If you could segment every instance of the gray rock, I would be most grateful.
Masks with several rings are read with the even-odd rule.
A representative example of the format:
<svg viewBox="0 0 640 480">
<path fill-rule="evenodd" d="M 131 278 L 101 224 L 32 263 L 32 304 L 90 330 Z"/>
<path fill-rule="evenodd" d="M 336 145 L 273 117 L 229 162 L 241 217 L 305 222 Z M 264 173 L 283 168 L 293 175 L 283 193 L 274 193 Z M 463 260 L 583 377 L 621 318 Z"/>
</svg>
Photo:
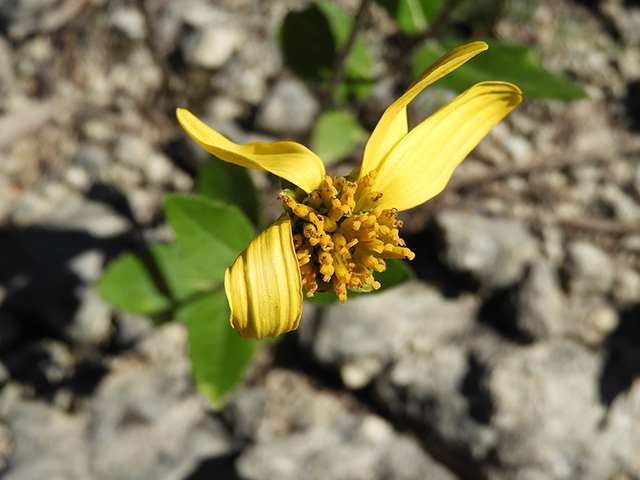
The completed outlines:
<svg viewBox="0 0 640 480">
<path fill-rule="evenodd" d="M 303 82 L 290 78 L 283 78 L 276 83 L 258 112 L 256 120 L 257 127 L 265 131 L 273 133 L 302 133 L 309 130 L 319 110 L 319 103 L 310 93 Z"/>
<path fill-rule="evenodd" d="M 11 45 L 4 37 L 0 37 L 0 107 L 4 107 L 3 110 L 7 108 L 6 101 L 19 90 L 19 82 L 18 82 L 15 74 L 13 53 Z"/>
<path fill-rule="evenodd" d="M 566 279 L 566 283 L 568 288 L 571 292 L 583 295 L 594 294 L 606 294 L 610 292 L 614 282 L 614 270 L 609 256 L 602 249 L 591 243 L 584 241 L 574 241 L 567 246 L 567 255 L 563 269 Z"/>
<path fill-rule="evenodd" d="M 527 307 L 530 323 L 522 325 L 539 338 L 537 342 L 526 346 L 507 343 L 488 327 L 474 321 L 478 306 L 472 296 L 465 311 L 460 301 L 445 300 L 436 292 L 418 282 L 393 289 L 378 295 L 352 301 L 343 306 L 330 307 L 318 321 L 313 351 L 318 361 L 339 371 L 348 384 L 347 366 L 375 365 L 361 375 L 371 386 L 374 402 L 395 421 L 410 425 L 427 449 L 442 452 L 455 459 L 450 465 L 460 477 L 479 476 L 492 479 L 538 478 L 543 479 L 610 478 L 618 471 L 635 471 L 634 455 L 638 455 L 637 443 L 620 456 L 612 443 L 604 446 L 598 439 L 611 441 L 617 429 L 632 430 L 618 433 L 628 438 L 635 437 L 640 430 L 622 420 L 636 410 L 627 402 L 620 402 L 621 411 L 617 420 L 603 427 L 608 411 L 599 398 L 604 359 L 597 352 L 576 341 L 555 337 L 560 334 L 549 320 L 564 309 L 559 309 L 547 317 L 544 311 L 532 306 L 534 296 L 547 301 L 545 282 L 556 283 L 553 295 L 560 295 L 554 272 L 546 263 L 536 260 L 520 287 L 521 308 Z M 609 332 L 616 324 L 607 321 L 605 311 L 600 321 Z M 572 328 L 566 319 L 561 319 L 562 328 Z M 366 382 L 356 382 L 355 387 L 360 387 Z"/>
<path fill-rule="evenodd" d="M 163 201 L 162 193 L 154 189 L 146 188 L 132 187 L 126 193 L 128 202 L 134 217 L 140 225 L 150 225 L 154 219 L 162 209 Z"/>
<path fill-rule="evenodd" d="M 112 308 L 97 293 L 93 287 L 87 286 L 83 286 L 75 290 L 80 305 L 73 315 L 73 319 L 65 330 L 67 338 L 81 345 L 96 347 L 106 345 L 110 340 L 113 332 L 112 321 Z"/>
<path fill-rule="evenodd" d="M 34 77 L 47 68 L 55 51 L 53 43 L 50 37 L 46 36 L 36 36 L 25 41 L 18 50 L 15 58 L 16 64 L 16 69 L 19 75 L 30 77 Z"/>
<path fill-rule="evenodd" d="M 12 480 L 38 480 L 45 478 L 64 480 L 113 480 L 134 478 L 144 480 L 183 480 L 205 459 L 229 454 L 233 448 L 231 440 L 220 421 L 211 416 L 207 403 L 194 389 L 189 364 L 184 354 L 186 335 L 184 327 L 168 324 L 163 327 L 148 332 L 135 354 L 118 358 L 108 363 L 109 370 L 99 383 L 93 395 L 75 403 L 73 412 L 69 412 L 28 396 L 25 390 L 12 383 L 0 390 L 0 417 L 11 430 L 13 448 L 8 457 L 8 468 L 2 477 Z M 65 372 L 54 368 L 52 364 L 46 372 L 53 380 Z M 59 358 L 60 344 L 52 344 L 49 349 Z"/>
<path fill-rule="evenodd" d="M 615 216 L 622 221 L 633 224 L 634 223 L 640 223 L 640 204 L 633 198 L 616 185 L 610 184 L 601 187 L 599 201 L 612 210 Z"/>
<path fill-rule="evenodd" d="M 322 364 L 339 365 L 341 376 L 346 385 L 352 388 L 363 388 L 382 371 L 391 360 L 400 356 L 407 351 L 427 351 L 452 334 L 469 326 L 478 304 L 472 297 L 464 297 L 457 300 L 447 300 L 436 290 L 420 282 L 411 282 L 382 293 L 350 300 L 344 305 L 338 305 L 328 308 L 318 328 L 312 348 L 314 357 Z M 393 305 L 393 309 L 389 311 L 389 305 Z"/>
<path fill-rule="evenodd" d="M 112 26 L 124 34 L 129 38 L 135 40 L 140 40 L 145 38 L 147 34 L 146 24 L 144 16 L 140 10 L 131 6 L 122 6 L 117 8 L 116 8 L 110 12 L 109 21 Z"/>
<path fill-rule="evenodd" d="M 146 180 L 153 185 L 162 185 L 170 183 L 174 168 L 170 159 L 165 155 L 158 151 L 148 142 L 142 138 L 129 134 L 124 134 L 118 140 L 114 148 L 114 155 L 122 163 L 143 173 Z"/>
<path fill-rule="evenodd" d="M 74 158 L 74 163 L 83 168 L 88 174 L 91 179 L 95 181 L 100 178 L 101 174 L 108 169 L 111 159 L 107 150 L 103 147 L 97 144 L 91 143 L 85 143 L 80 148 Z"/>
<path fill-rule="evenodd" d="M 13 449 L 7 461 L 7 468 L 2 477 L 6 480 L 36 480 L 44 478 L 55 480 L 96 480 L 90 469 L 90 458 L 86 454 L 84 433 L 90 426 L 89 417 L 85 414 L 70 414 L 53 407 L 41 401 L 28 401 L 16 391 L 3 391 L 0 400 L 0 416 L 5 419 L 13 437 Z"/>
<path fill-rule="evenodd" d="M 124 312 L 115 312 L 113 319 L 114 330 L 113 343 L 115 348 L 123 350 L 127 349 L 141 341 L 142 338 L 148 335 L 153 327 L 150 320 L 146 317 L 128 314 Z"/>
<path fill-rule="evenodd" d="M 502 145 L 516 165 L 521 165 L 528 164 L 531 160 L 533 153 L 531 141 L 522 136 L 514 134 L 510 131 L 502 140 Z"/>
<path fill-rule="evenodd" d="M 599 442 L 593 440 L 601 435 L 601 425 L 606 413 L 605 407 L 600 403 L 597 380 L 602 366 L 597 356 L 574 342 L 556 341 L 506 352 L 493 358 L 487 374 L 487 385 L 494 411 L 490 424 L 497 434 L 495 452 L 501 466 L 501 471 L 493 471 L 490 478 L 505 478 L 500 474 L 510 470 L 518 472 L 518 476 L 506 478 L 591 479 L 610 478 L 620 465 L 613 461 L 612 451 L 604 450 Z"/>
<path fill-rule="evenodd" d="M 75 194 L 62 184 L 55 182 L 49 182 L 42 186 L 41 190 L 28 192 L 21 196 L 14 206 L 11 219 L 19 225 L 27 225 L 43 221 L 48 218 L 51 213 L 55 212 L 58 205 L 71 197 Z"/>
<path fill-rule="evenodd" d="M 261 40 L 267 33 L 259 30 L 249 32 L 249 37 L 233 61 L 228 63 L 219 75 L 214 75 L 211 79 L 211 85 L 215 90 L 224 92 L 229 97 L 256 106 L 261 104 L 267 96 L 273 78 L 280 74 L 282 67 L 282 58 L 278 47 L 271 42 L 265 42 Z"/>
<path fill-rule="evenodd" d="M 560 284 L 557 272 L 552 268 L 546 260 L 541 257 L 533 261 L 525 277 L 515 293 L 515 325 L 519 331 L 529 338 L 539 340 L 561 335 L 566 328 L 566 320 L 565 299 Z"/>
<path fill-rule="evenodd" d="M 597 437 L 598 444 L 602 446 L 602 450 L 611 457 L 610 461 L 618 466 L 618 471 L 626 472 L 630 478 L 640 476 L 640 464 L 638 460 L 640 456 L 640 431 L 637 427 L 637 420 L 640 414 L 640 379 L 636 378 L 629 387 L 627 391 L 616 398 L 611 405 L 603 423 L 604 427 L 602 433 Z"/>
<path fill-rule="evenodd" d="M 215 70 L 220 68 L 226 64 L 241 47 L 246 35 L 239 26 L 230 22 L 225 23 L 216 23 L 196 30 L 185 35 L 182 44 L 182 51 L 186 61 L 192 66 Z"/>
<path fill-rule="evenodd" d="M 131 229 L 131 222 L 117 213 L 109 206 L 102 203 L 94 202 L 75 195 L 64 199 L 58 203 L 53 211 L 49 211 L 45 218 L 43 211 L 39 224 L 50 227 L 87 232 L 99 238 L 106 238 L 125 233 Z"/>
<path fill-rule="evenodd" d="M 391 478 L 402 480 L 423 479 L 453 480 L 454 476 L 426 454 L 412 438 L 397 432 L 382 417 L 361 411 L 351 411 L 344 401 L 328 392 L 314 388 L 300 375 L 275 369 L 269 371 L 262 386 L 243 391 L 231 402 L 235 418 L 240 416 L 254 426 L 254 444 L 240 455 L 236 464 L 239 475 L 247 480 L 278 479 L 286 480 L 309 479 L 351 479 L 373 480 Z M 241 399 L 247 396 L 260 401 L 248 402 Z"/>
<path fill-rule="evenodd" d="M 504 288 L 515 284 L 522 278 L 528 265 L 539 255 L 539 245 L 537 241 L 520 222 L 502 218 L 490 218 L 462 211 L 445 211 L 438 215 L 436 220 L 443 242 L 443 250 L 441 255 L 447 266 L 454 271 L 468 273 L 481 283 L 483 287 L 491 289 Z"/>
<path fill-rule="evenodd" d="M 0 473 L 4 472 L 7 467 L 7 461 L 14 448 L 13 437 L 12 433 L 9 428 L 4 422 L 0 421 Z"/>
<path fill-rule="evenodd" d="M 66 170 L 64 174 L 64 178 L 65 182 L 69 187 L 81 192 L 85 193 L 90 190 L 91 184 L 91 179 L 89 175 L 85 169 L 81 167 L 76 165 L 72 165 Z"/>
<path fill-rule="evenodd" d="M 631 184 L 632 190 L 636 196 L 636 197 L 640 196 L 640 168 L 637 163 L 638 159 L 636 156 L 635 161 L 636 161 L 631 180 Z"/>
<path fill-rule="evenodd" d="M 131 478 L 134 469 L 136 478 L 152 479 L 161 478 L 183 479 L 195 466 L 197 460 L 206 456 L 220 455 L 229 451 L 230 445 L 221 425 L 212 418 L 207 418 L 207 408 L 204 399 L 194 394 L 188 362 L 175 360 L 169 363 L 160 362 L 154 366 L 142 368 L 134 362 L 122 364 L 103 381 L 93 401 L 91 410 L 93 420 L 90 441 L 89 456 L 93 459 L 92 468 L 98 478 L 113 480 Z"/>
<path fill-rule="evenodd" d="M 628 307 L 636 303 L 640 303 L 640 272 L 626 266 L 619 266 L 619 264 L 615 270 L 615 276 L 616 276 L 612 294 L 614 300 L 620 307 Z"/>
<path fill-rule="evenodd" d="M 582 328 L 580 332 L 583 338 L 587 344 L 598 346 L 602 345 L 607 339 L 616 329 L 620 323 L 620 317 L 618 311 L 610 305 L 602 303 L 603 304 L 597 304 L 591 307 L 583 319 L 574 319 L 576 323 L 581 321 Z"/>
<path fill-rule="evenodd" d="M 137 107 L 154 100 L 163 83 L 163 73 L 149 48 L 134 48 L 124 61 L 112 64 L 109 68 L 106 86 L 114 92 L 112 102 L 119 107 L 127 111 L 132 116 L 137 115 Z"/>
</svg>

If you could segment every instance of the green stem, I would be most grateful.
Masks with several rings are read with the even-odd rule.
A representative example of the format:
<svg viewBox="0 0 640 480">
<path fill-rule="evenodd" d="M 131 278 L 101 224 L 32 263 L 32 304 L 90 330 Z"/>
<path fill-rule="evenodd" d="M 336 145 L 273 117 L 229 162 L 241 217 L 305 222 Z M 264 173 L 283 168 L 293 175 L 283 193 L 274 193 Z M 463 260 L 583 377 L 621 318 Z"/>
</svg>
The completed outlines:
<svg viewBox="0 0 640 480">
<path fill-rule="evenodd" d="M 347 41 L 343 47 L 338 53 L 334 67 L 334 74 L 327 92 L 325 99 L 325 105 L 327 109 L 335 103 L 335 92 L 344 79 L 346 71 L 346 62 L 359 32 L 362 28 L 366 19 L 371 0 L 362 0 Z"/>
</svg>

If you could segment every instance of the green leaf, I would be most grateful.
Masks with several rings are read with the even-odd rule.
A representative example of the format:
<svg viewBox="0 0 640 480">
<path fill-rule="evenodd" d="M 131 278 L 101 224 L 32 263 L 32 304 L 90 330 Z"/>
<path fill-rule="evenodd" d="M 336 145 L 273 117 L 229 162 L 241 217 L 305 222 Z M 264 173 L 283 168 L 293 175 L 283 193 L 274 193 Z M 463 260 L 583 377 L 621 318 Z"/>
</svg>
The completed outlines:
<svg viewBox="0 0 640 480">
<path fill-rule="evenodd" d="M 436 86 L 453 89 L 460 92 L 474 84 L 483 81 L 493 81 L 497 80 L 510 82 L 522 89 L 524 95 L 545 98 L 552 98 L 564 100 L 588 98 L 585 92 L 571 81 L 555 75 L 544 69 L 538 56 L 535 52 L 527 47 L 494 43 L 490 43 L 490 47 L 488 51 L 476 57 L 462 67 L 437 82 Z M 415 53 L 414 60 L 414 70 L 417 75 L 448 51 L 465 42 L 456 41 L 442 43 L 430 42 Z"/>
<path fill-rule="evenodd" d="M 289 12 L 285 18 L 280 34 L 282 48 L 286 64 L 293 71 L 301 77 L 321 82 L 325 87 L 329 85 L 333 77 L 338 53 L 345 45 L 352 27 L 353 22 L 349 16 L 331 1 L 320 1 L 299 12 Z M 373 67 L 370 53 L 362 38 L 357 38 L 346 61 L 345 81 L 340 90 L 341 95 L 362 98 L 369 94 Z"/>
<path fill-rule="evenodd" d="M 187 325 L 189 333 L 189 352 L 192 364 L 194 379 L 199 389 L 212 403 L 215 407 L 220 408 L 226 396 L 239 382 L 256 349 L 257 342 L 253 340 L 245 340 L 239 337 L 229 324 L 229 309 L 225 296 L 222 290 L 208 294 L 194 301 L 189 302 L 178 310 L 176 317 Z"/>
<path fill-rule="evenodd" d="M 255 236 L 255 230 L 251 223 L 238 207 L 200 197 L 173 194 L 167 196 L 165 202 L 165 213 L 176 234 L 176 242 L 188 260 L 210 280 L 222 280 L 226 269 L 245 248 Z"/>
<path fill-rule="evenodd" d="M 365 98 L 370 93 L 370 80 L 373 75 L 373 62 L 367 46 L 361 36 L 356 38 L 345 64 L 346 71 L 345 80 L 339 89 L 338 96 L 345 98 L 352 96 L 359 99 Z M 353 27 L 353 20 L 332 1 L 320 1 L 315 4 L 326 18 L 334 40 L 335 47 L 333 62 L 331 66 L 331 74 L 327 80 L 331 80 L 338 52 L 345 46 Z"/>
<path fill-rule="evenodd" d="M 235 205 L 241 208 L 254 224 L 258 226 L 260 215 L 260 196 L 254 184 L 248 169 L 223 161 L 211 154 L 198 176 L 197 192 L 207 198 Z"/>
<path fill-rule="evenodd" d="M 329 110 L 322 113 L 318 118 L 312 132 L 310 145 L 312 150 L 328 165 L 347 158 L 359 144 L 363 142 L 367 137 L 367 132 L 349 112 L 342 110 Z"/>
<path fill-rule="evenodd" d="M 344 82 L 339 88 L 337 93 L 340 98 L 346 98 L 353 97 L 357 99 L 362 99 L 367 98 L 371 90 L 371 79 L 373 76 L 373 62 L 367 46 L 362 38 L 356 38 L 346 63 L 346 77 Z"/>
<path fill-rule="evenodd" d="M 142 251 L 126 253 L 109 264 L 104 274 L 97 284 L 98 291 L 103 298 L 118 308 L 135 314 L 156 315 L 167 311 L 179 302 L 198 292 L 212 287 L 210 279 L 208 280 L 186 262 L 180 251 L 172 245 L 154 244 Z"/>
<path fill-rule="evenodd" d="M 176 245 L 170 244 L 158 244 L 150 244 L 148 248 L 154 262 L 154 264 L 148 265 L 152 271 L 157 271 L 160 275 L 160 281 L 163 281 L 166 286 L 161 288 L 165 291 L 168 291 L 170 296 L 174 302 L 181 302 L 200 292 L 212 289 L 220 283 L 213 281 L 190 263 L 187 260 L 184 254 Z"/>
<path fill-rule="evenodd" d="M 149 315 L 168 310 L 171 306 L 171 299 L 167 292 L 162 290 L 161 286 L 155 279 L 140 255 L 132 253 L 125 253 L 110 263 L 105 272 L 97 284 L 97 289 L 102 298 L 118 308 L 134 314 Z"/>
<path fill-rule="evenodd" d="M 326 15 L 314 4 L 304 10 L 289 12 L 285 18 L 281 31 L 281 44 L 286 64 L 299 76 L 309 79 L 328 82 L 331 78 L 336 57 L 337 45 Z"/>
<path fill-rule="evenodd" d="M 386 259 L 387 270 L 381 273 L 377 273 L 373 276 L 381 283 L 381 288 L 368 293 L 351 291 L 348 292 L 348 299 L 366 295 L 370 295 L 381 292 L 401 284 L 415 277 L 415 274 L 406 261 L 395 259 Z M 329 304 L 336 303 L 338 299 L 334 292 L 326 292 L 324 293 L 317 293 L 312 297 L 305 297 L 305 300 L 314 304 Z"/>
<path fill-rule="evenodd" d="M 416 35 L 425 31 L 428 27 L 435 16 L 442 8 L 442 0 L 376 0 L 395 20 L 400 30 L 410 35 Z"/>
</svg>

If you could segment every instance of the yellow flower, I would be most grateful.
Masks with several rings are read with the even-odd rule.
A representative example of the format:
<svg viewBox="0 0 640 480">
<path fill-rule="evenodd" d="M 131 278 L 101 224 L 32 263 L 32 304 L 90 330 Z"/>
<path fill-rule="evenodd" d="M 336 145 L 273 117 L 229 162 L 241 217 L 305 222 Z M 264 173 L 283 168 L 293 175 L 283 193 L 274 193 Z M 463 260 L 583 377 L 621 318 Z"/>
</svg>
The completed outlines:
<svg viewBox="0 0 640 480">
<path fill-rule="evenodd" d="M 207 151 L 227 162 L 272 173 L 298 186 L 297 190 L 280 190 L 279 196 L 286 214 L 256 237 L 226 272 L 225 288 L 231 311 L 230 325 L 244 338 L 274 337 L 297 328 L 301 314 L 304 289 L 310 297 L 316 291 L 334 291 L 342 301 L 346 301 L 347 289 L 365 291 L 380 288 L 372 273 L 385 271 L 385 258 L 414 258 L 399 236 L 400 221 L 396 220 L 397 213 L 423 203 L 442 191 L 456 167 L 491 129 L 498 122 L 521 102 L 521 91 L 513 85 L 502 82 L 485 82 L 474 85 L 410 131 L 407 122 L 406 107 L 413 98 L 427 86 L 451 72 L 488 47 L 484 42 L 474 42 L 447 53 L 415 79 L 404 94 L 385 111 L 367 143 L 361 167 L 346 177 L 332 179 L 326 175 L 322 160 L 305 147 L 294 142 L 235 144 L 207 126 L 185 109 L 177 109 L 178 120 L 190 136 Z"/>
</svg>

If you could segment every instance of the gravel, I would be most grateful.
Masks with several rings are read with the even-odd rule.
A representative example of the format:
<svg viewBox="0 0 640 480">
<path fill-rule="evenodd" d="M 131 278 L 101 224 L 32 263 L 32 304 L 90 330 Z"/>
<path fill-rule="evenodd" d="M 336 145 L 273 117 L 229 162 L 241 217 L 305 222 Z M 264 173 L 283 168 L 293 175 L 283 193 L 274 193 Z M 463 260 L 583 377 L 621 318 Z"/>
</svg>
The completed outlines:
<svg viewBox="0 0 640 480">
<path fill-rule="evenodd" d="M 187 356 L 186 331 L 178 324 L 153 325 L 148 319 L 116 311 L 97 295 L 94 285 L 109 261 L 149 239 L 171 238 L 161 208 L 167 192 L 192 192 L 204 154 L 179 128 L 173 109 L 187 107 L 236 142 L 294 140 L 305 143 L 321 107 L 319 86 L 294 77 L 284 63 L 278 43 L 278 29 L 286 12 L 308 4 L 297 0 L 275 2 L 182 0 L 139 2 L 92 0 L 13 0 L 0 2 L 0 183 L 0 474 L 4 480 L 75 479 L 196 480 L 200 478 L 291 479 L 591 479 L 640 477 L 640 334 L 637 320 L 640 313 L 640 178 L 638 118 L 635 109 L 640 57 L 637 39 L 638 9 L 629 2 L 606 1 L 592 7 L 549 1 L 514 5 L 491 26 L 500 39 L 534 46 L 545 66 L 585 87 L 591 99 L 565 102 L 530 98 L 496 127 L 456 173 L 451 187 L 425 206 L 403 213 L 418 278 L 382 293 L 351 299 L 344 305 L 306 306 L 299 332 L 262 348 L 249 374 L 222 411 L 215 411 L 194 388 Z M 376 59 L 375 99 L 348 106 L 371 129 L 384 109 L 411 81 L 410 69 L 392 62 L 401 43 L 390 18 L 377 6 L 365 24 L 365 37 Z M 453 93 L 431 91 L 407 110 L 412 125 Z M 338 3 L 354 13 L 358 5 L 342 0 Z M 273 182 L 260 171 L 260 188 Z"/>
</svg>

